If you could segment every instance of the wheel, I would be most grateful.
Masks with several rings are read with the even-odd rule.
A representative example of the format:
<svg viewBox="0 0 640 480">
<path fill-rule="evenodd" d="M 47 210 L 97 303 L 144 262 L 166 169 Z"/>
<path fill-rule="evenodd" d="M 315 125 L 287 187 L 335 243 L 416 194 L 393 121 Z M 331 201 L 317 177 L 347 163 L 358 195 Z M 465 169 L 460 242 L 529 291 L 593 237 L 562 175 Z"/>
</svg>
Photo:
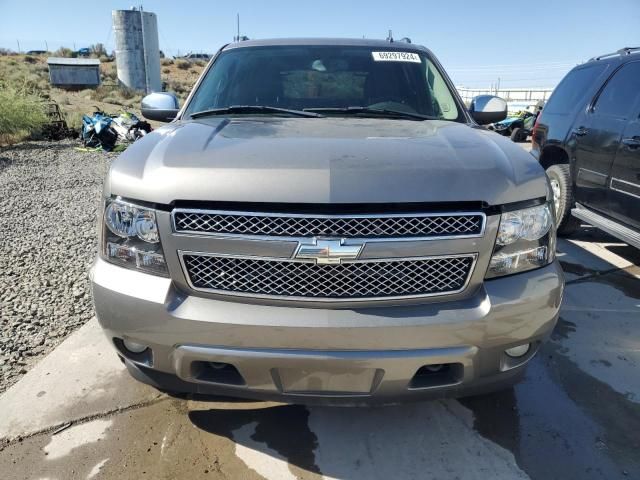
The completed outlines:
<svg viewBox="0 0 640 480">
<path fill-rule="evenodd" d="M 527 136 L 526 132 L 523 128 L 517 127 L 512 130 L 510 137 L 512 141 L 517 142 L 522 142 L 526 141 Z"/>
<path fill-rule="evenodd" d="M 570 172 L 570 166 L 566 164 L 557 164 L 550 167 L 545 171 L 550 181 L 553 194 L 558 234 L 564 236 L 572 235 L 580 226 L 580 221 L 571 215 L 571 209 L 574 205 L 573 190 Z"/>
</svg>

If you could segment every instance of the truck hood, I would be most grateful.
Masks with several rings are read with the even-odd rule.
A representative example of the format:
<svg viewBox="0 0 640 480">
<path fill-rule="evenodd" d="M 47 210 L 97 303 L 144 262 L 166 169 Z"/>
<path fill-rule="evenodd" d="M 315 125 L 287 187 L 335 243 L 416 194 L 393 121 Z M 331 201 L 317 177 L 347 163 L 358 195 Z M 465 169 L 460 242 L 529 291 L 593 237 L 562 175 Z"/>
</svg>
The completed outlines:
<svg viewBox="0 0 640 480">
<path fill-rule="evenodd" d="M 176 122 L 159 129 L 133 144 L 113 163 L 106 186 L 106 193 L 136 200 L 165 204 L 180 200 L 244 202 L 325 203 L 480 202 L 496 205 L 542 197 L 547 195 L 544 172 L 535 159 L 518 145 L 495 133 L 455 122 L 398 120 L 355 118 L 261 118 L 257 117 L 215 118 Z"/>
</svg>

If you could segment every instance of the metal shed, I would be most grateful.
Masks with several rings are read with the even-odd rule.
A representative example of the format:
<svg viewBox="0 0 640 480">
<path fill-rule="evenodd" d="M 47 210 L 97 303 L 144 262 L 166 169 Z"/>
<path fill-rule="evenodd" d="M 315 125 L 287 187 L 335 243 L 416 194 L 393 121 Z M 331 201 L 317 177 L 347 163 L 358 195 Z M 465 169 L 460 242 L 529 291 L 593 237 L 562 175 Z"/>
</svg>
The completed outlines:
<svg viewBox="0 0 640 480">
<path fill-rule="evenodd" d="M 47 60 L 51 85 L 62 87 L 94 87 L 100 85 L 100 59 L 70 58 L 49 57 Z"/>
</svg>

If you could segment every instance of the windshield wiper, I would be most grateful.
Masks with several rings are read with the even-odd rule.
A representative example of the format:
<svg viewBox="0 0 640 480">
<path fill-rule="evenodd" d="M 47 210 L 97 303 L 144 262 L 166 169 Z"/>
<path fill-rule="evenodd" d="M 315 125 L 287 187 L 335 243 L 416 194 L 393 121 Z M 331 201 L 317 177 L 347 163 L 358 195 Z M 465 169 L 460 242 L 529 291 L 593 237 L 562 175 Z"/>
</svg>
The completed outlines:
<svg viewBox="0 0 640 480">
<path fill-rule="evenodd" d="M 303 110 L 306 112 L 311 112 L 331 114 L 360 114 L 380 116 L 391 118 L 403 118 L 417 120 L 437 120 L 437 117 L 429 116 L 415 113 L 386 109 L 382 109 L 359 106 L 348 106 L 350 107 L 307 108 Z"/>
<path fill-rule="evenodd" d="M 315 113 L 308 111 L 288 109 L 268 106 L 256 105 L 234 105 L 226 107 L 217 108 L 195 112 L 189 115 L 192 119 L 209 116 L 232 114 L 270 113 L 288 114 L 289 115 L 303 117 L 323 117 L 319 113 Z"/>
</svg>

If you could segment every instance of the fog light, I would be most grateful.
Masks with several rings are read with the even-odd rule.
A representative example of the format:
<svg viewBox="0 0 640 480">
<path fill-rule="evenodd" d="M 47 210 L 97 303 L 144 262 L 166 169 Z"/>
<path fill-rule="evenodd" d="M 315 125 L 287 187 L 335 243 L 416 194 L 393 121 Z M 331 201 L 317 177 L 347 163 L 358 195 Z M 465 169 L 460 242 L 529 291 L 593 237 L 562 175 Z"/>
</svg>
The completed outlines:
<svg viewBox="0 0 640 480">
<path fill-rule="evenodd" d="M 209 366 L 214 369 L 219 370 L 223 369 L 229 366 L 230 365 L 226 363 L 214 362 L 209 362 Z"/>
<path fill-rule="evenodd" d="M 145 345 L 141 344 L 131 341 L 127 340 L 123 340 L 123 344 L 126 349 L 132 353 L 139 354 L 145 351 L 148 347 Z"/>
<path fill-rule="evenodd" d="M 434 372 L 434 373 L 439 371 L 442 370 L 443 366 L 442 364 L 434 364 L 432 365 L 428 365 L 424 366 L 425 369 L 430 372 Z"/>
<path fill-rule="evenodd" d="M 505 350 L 505 353 L 509 356 L 513 358 L 516 358 L 524 356 L 530 349 L 530 344 L 522 344 L 524 345 L 519 345 Z"/>
</svg>

